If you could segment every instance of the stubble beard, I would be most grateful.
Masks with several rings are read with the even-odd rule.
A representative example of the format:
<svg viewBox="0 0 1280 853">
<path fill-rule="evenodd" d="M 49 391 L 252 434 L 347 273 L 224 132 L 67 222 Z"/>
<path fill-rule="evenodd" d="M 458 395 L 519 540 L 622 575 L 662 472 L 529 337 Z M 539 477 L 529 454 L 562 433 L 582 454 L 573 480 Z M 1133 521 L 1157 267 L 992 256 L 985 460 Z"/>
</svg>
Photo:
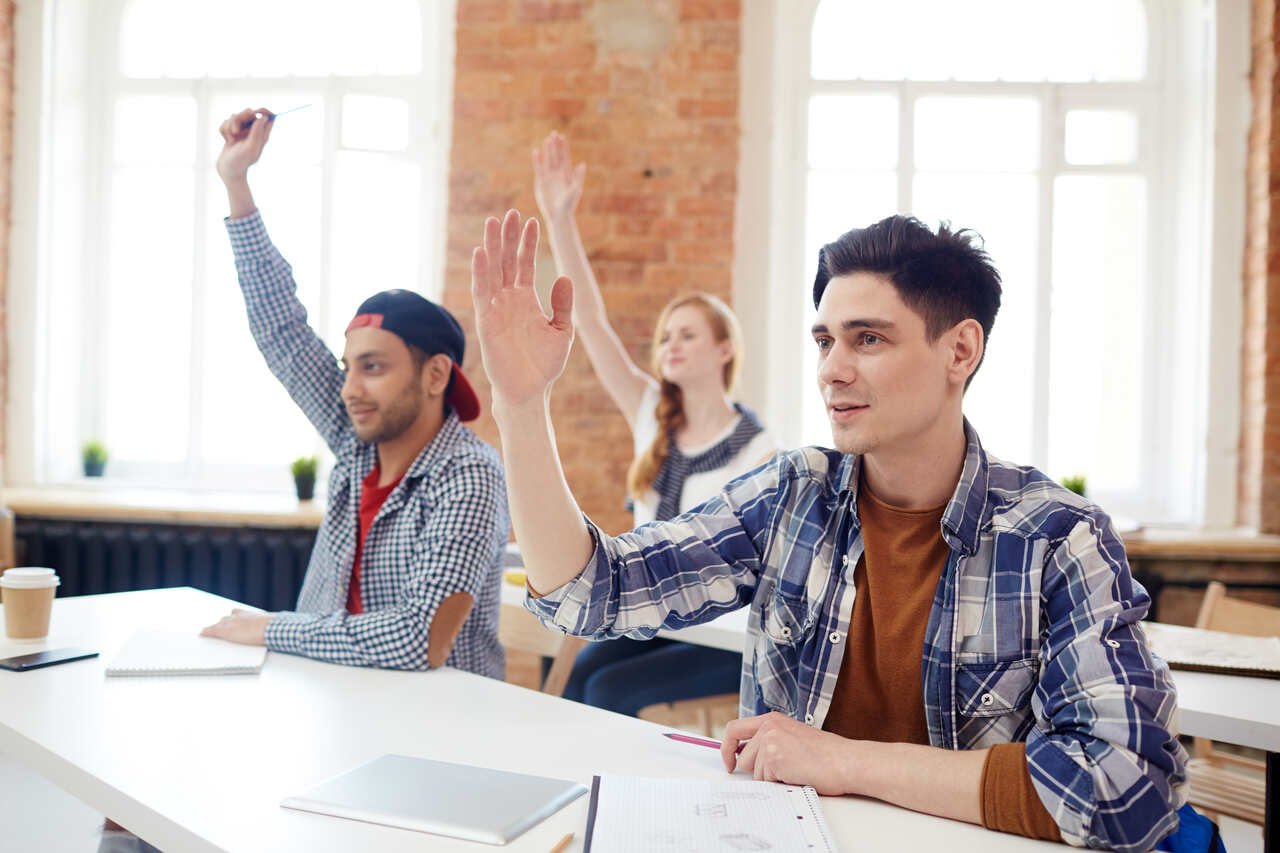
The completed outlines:
<svg viewBox="0 0 1280 853">
<path fill-rule="evenodd" d="M 415 384 L 411 383 L 404 391 L 379 410 L 380 418 L 368 427 L 366 434 L 361 434 L 360 428 L 356 429 L 357 437 L 363 441 L 376 444 L 394 440 L 404 433 L 418 418 L 422 405 L 422 397 Z"/>
</svg>

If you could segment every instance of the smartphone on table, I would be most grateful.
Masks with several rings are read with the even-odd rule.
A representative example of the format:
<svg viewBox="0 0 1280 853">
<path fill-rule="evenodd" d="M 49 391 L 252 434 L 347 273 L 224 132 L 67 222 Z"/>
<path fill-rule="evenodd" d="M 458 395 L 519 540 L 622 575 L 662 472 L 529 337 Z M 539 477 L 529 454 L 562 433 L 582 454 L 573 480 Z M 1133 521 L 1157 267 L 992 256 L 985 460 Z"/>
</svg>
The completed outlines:
<svg viewBox="0 0 1280 853">
<path fill-rule="evenodd" d="M 59 648 L 61 649 L 46 650 L 4 659 L 0 659 L 0 668 L 15 671 L 25 671 L 90 658 L 97 657 L 99 653 L 80 648 Z"/>
</svg>

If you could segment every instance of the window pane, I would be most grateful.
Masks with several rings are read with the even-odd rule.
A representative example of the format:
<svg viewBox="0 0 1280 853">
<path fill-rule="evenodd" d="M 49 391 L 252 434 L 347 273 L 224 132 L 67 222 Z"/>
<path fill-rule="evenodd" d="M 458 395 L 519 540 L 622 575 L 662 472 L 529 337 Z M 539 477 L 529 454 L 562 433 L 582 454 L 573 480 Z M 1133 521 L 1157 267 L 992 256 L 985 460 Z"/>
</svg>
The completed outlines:
<svg viewBox="0 0 1280 853">
<path fill-rule="evenodd" d="M 345 95 L 342 101 L 342 115 L 341 145 L 346 148 L 382 151 L 402 151 L 409 145 L 409 104 L 401 98 L 360 95 Z"/>
<path fill-rule="evenodd" d="M 1055 181 L 1049 444 L 1048 474 L 1055 478 L 1077 473 L 1086 474 L 1090 489 L 1096 492 L 1138 489 L 1143 383 L 1142 281 L 1145 259 L 1146 182 L 1141 176 L 1062 176 Z"/>
<path fill-rule="evenodd" d="M 419 0 L 365 0 L 357 6 L 338 0 L 221 0 L 216 5 L 199 0 L 132 0 L 124 12 L 120 37 L 120 65 L 123 75 L 137 78 L 260 77 L 393 74 L 415 74 L 421 69 L 422 28 Z"/>
<path fill-rule="evenodd" d="M 310 454 L 316 443 L 315 431 L 269 369 L 252 338 L 222 217 L 226 215 L 226 197 L 221 182 L 213 173 L 208 174 L 210 207 L 206 224 L 207 243 L 203 319 L 204 326 L 202 456 L 206 462 L 216 464 L 261 464 L 285 466 L 296 457 Z M 316 328 L 323 319 L 316 309 L 320 286 L 320 167 L 302 165 L 255 172 L 254 191 L 274 243 L 291 265 L 311 324 Z"/>
<path fill-rule="evenodd" d="M 167 96 L 128 96 L 117 99 L 113 116 L 114 158 L 118 165 L 190 165 L 194 162 L 196 142 L 196 107 L 194 98 Z"/>
<path fill-rule="evenodd" d="M 1011 81 L 1073 82 L 1141 79 L 1145 73 L 1147 48 L 1146 18 L 1142 0 L 1076 0 L 1070 4 L 1051 0 L 918 0 L 823 0 L 815 15 L 812 32 L 811 75 L 816 79 Z"/>
<path fill-rule="evenodd" d="M 865 172 L 816 170 L 809 174 L 806 219 L 806 277 L 794 287 L 788 285 L 787 292 L 804 299 L 806 307 L 802 328 L 796 331 L 796 339 L 803 348 L 803 406 L 801 414 L 801 440 L 804 444 L 831 445 L 831 431 L 824 404 L 818 391 L 816 349 L 811 340 L 810 330 L 814 322 L 815 312 L 808 294 L 816 271 L 817 254 L 820 248 L 852 228 L 864 227 L 895 213 L 897 209 L 897 173 L 890 171 Z"/>
<path fill-rule="evenodd" d="M 114 457 L 122 461 L 181 462 L 187 456 L 189 428 L 190 302 L 191 283 L 193 186 L 191 169 L 126 167 L 115 170 L 111 188 L 108 274 L 103 296 L 105 356 L 101 377 L 105 412 L 105 437 Z"/>
<path fill-rule="evenodd" d="M 920 174 L 913 183 L 913 206 L 915 214 L 932 229 L 945 219 L 955 229 L 972 228 L 985 239 L 985 246 L 1002 278 L 1002 300 L 983 361 L 964 399 L 964 410 L 988 450 L 996 456 L 1023 464 L 1031 463 L 1032 452 L 1038 240 L 1038 181 L 1034 175 Z"/>
<path fill-rule="evenodd" d="M 332 263 L 330 304 L 333 310 L 329 319 L 327 339 L 334 350 L 340 350 L 346 324 L 360 303 L 370 295 L 385 289 L 402 288 L 421 292 L 423 288 L 419 270 L 419 252 L 423 242 L 419 229 L 420 174 L 417 163 L 396 159 L 387 155 L 358 152 L 338 152 L 334 175 L 334 201 L 330 239 Z"/>
<path fill-rule="evenodd" d="M 820 95 L 811 97 L 809 115 L 809 165 L 814 168 L 843 168 L 892 169 L 898 165 L 898 99 L 891 95 Z"/>
<path fill-rule="evenodd" d="M 921 170 L 980 172 L 1027 172 L 1037 170 L 1039 163 L 1039 104 L 1035 99 L 1003 97 L 921 97 L 915 105 L 915 166 Z"/>
<path fill-rule="evenodd" d="M 1068 163 L 1079 165 L 1122 164 L 1134 162 L 1137 158 L 1138 128 L 1137 116 L 1132 112 L 1120 110 L 1071 110 L 1065 116 L 1065 158 Z"/>
</svg>

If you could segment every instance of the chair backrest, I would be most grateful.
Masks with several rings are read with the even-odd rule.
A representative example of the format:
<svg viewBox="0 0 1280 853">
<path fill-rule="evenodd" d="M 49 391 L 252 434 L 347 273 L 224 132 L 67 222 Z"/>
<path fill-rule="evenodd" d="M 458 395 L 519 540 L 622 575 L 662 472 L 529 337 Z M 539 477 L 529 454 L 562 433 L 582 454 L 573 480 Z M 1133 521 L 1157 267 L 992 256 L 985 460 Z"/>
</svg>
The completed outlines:
<svg viewBox="0 0 1280 853">
<path fill-rule="evenodd" d="M 562 694 L 577 654 L 587 641 L 580 638 L 560 634 L 545 627 L 537 617 L 520 605 L 503 603 L 500 610 L 499 638 L 505 648 L 552 658 L 553 662 L 546 679 L 541 688 L 542 692 L 558 696 Z"/>
<path fill-rule="evenodd" d="M 1220 581 L 1209 582 L 1196 622 L 1196 628 L 1253 636 L 1280 636 L 1280 608 L 1226 597 L 1226 588 Z"/>
<path fill-rule="evenodd" d="M 1196 628 L 1253 636 L 1280 636 L 1280 607 L 1274 607 L 1226 597 L 1226 586 L 1220 582 L 1214 580 L 1208 584 L 1196 621 Z M 1214 755 L 1211 739 L 1198 737 L 1194 739 L 1195 755 L 1210 758 Z"/>
</svg>

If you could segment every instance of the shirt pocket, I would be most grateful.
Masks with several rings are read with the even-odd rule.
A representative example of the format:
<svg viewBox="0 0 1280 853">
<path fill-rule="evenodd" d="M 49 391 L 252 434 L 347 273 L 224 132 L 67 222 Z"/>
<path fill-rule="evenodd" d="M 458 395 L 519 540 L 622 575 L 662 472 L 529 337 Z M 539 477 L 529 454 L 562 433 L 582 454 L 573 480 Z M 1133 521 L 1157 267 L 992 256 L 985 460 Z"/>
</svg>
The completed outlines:
<svg viewBox="0 0 1280 853">
<path fill-rule="evenodd" d="M 967 718 L 992 718 L 1024 710 L 1029 703 L 1038 681 L 1038 659 L 1028 658 L 1013 661 L 958 664 L 956 674 L 956 701 L 960 716 Z"/>
<path fill-rule="evenodd" d="M 801 654 L 807 638 L 812 634 L 816 620 L 810 612 L 807 600 L 775 595 L 767 601 L 761 619 L 762 631 L 755 641 L 754 662 L 758 704 L 762 703 L 768 709 L 791 715 L 802 703 L 799 693 L 799 674 L 801 670 Z"/>
</svg>

